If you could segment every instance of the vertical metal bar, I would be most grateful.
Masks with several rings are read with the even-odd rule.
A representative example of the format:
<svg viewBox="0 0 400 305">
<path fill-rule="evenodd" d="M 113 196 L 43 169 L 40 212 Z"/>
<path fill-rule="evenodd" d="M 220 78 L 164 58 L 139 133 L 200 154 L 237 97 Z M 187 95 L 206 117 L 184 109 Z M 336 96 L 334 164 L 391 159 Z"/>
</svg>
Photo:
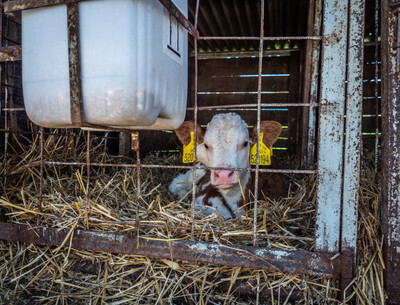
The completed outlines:
<svg viewBox="0 0 400 305">
<path fill-rule="evenodd" d="M 314 165 L 315 147 L 316 134 L 317 107 L 310 107 L 308 116 L 309 118 L 308 124 L 307 149 L 307 156 L 306 167 L 311 169 Z M 320 46 L 320 42 L 314 41 L 312 44 L 313 49 L 312 54 L 311 78 L 310 93 L 310 102 L 316 102 L 318 98 L 318 84 L 319 76 Z M 314 35 L 318 35 L 321 33 L 322 17 L 322 0 L 316 0 L 315 3 Z"/>
<path fill-rule="evenodd" d="M 400 61 L 397 50 L 395 47 L 400 42 L 398 37 L 400 30 L 397 26 L 397 23 L 400 19 L 399 13 L 400 6 L 396 7 L 390 7 L 394 1 L 386 0 L 381 1 L 382 21 L 382 38 L 381 42 L 382 68 L 382 113 L 383 141 L 382 150 L 383 154 L 382 207 L 383 211 L 382 220 L 384 235 L 384 256 L 386 268 L 385 277 L 386 290 L 388 297 L 388 304 L 400 304 L 400 205 L 400 135 L 399 137 L 400 123 L 399 115 L 400 111 L 400 74 L 398 70 L 398 65 Z"/>
<path fill-rule="evenodd" d="M 378 61 L 379 43 L 378 39 L 379 33 L 379 0 L 376 0 L 375 3 L 375 58 L 375 86 L 374 90 L 375 106 L 375 157 L 374 155 L 375 174 L 376 176 L 378 169 L 378 155 L 379 135 L 379 100 L 378 96 L 379 82 L 378 83 L 379 75 L 379 66 Z"/>
<path fill-rule="evenodd" d="M 310 98 L 311 76 L 311 71 L 312 65 L 308 64 L 312 62 L 313 48 L 313 41 L 309 40 L 305 40 L 305 55 L 301 59 L 301 64 L 303 67 L 303 74 L 302 72 L 303 82 L 301 94 L 302 102 L 308 103 Z M 302 110 L 302 128 L 301 167 L 303 169 L 307 167 L 308 138 L 309 110 L 306 106 Z M 309 0 L 308 3 L 307 31 L 307 35 L 314 35 L 314 28 L 315 0 Z"/>
<path fill-rule="evenodd" d="M 40 127 L 40 140 L 39 138 L 40 144 L 40 173 L 39 192 L 39 211 L 42 211 L 42 202 L 43 190 L 44 170 L 44 128 L 42 127 Z"/>
<path fill-rule="evenodd" d="M 79 39 L 79 18 L 78 3 L 69 3 L 67 6 L 68 39 L 69 72 L 70 80 L 70 108 L 71 120 L 72 124 L 78 126 L 82 126 L 83 120 L 82 100 L 81 81 L 81 77 Z"/>
<path fill-rule="evenodd" d="M 197 118 L 198 112 L 198 45 L 198 41 L 197 37 L 194 37 L 194 51 L 195 55 L 194 62 L 195 75 L 194 80 L 194 123 L 194 135 L 195 143 L 197 143 L 197 122 L 198 116 Z M 192 192 L 191 215 L 191 220 L 192 224 L 191 229 L 191 239 L 194 240 L 194 229 L 195 225 L 194 214 L 195 210 L 196 190 L 196 169 L 197 151 L 197 147 L 198 146 L 194 145 L 194 152 L 193 173 Z M 195 22 L 194 26 L 197 30 L 198 15 L 199 7 L 200 0 L 197 0 L 196 5 Z"/>
<path fill-rule="evenodd" d="M 140 159 L 140 149 L 139 132 L 137 131 L 131 134 L 132 147 L 136 152 L 136 160 L 137 181 L 136 202 L 136 211 L 135 220 L 137 241 L 137 245 L 139 248 L 139 230 L 140 226 L 139 217 L 139 202 L 141 191 L 141 182 L 140 175 L 141 171 L 140 164 L 141 164 Z"/>
<path fill-rule="evenodd" d="M 256 167 L 255 178 L 254 201 L 254 209 L 253 222 L 254 220 L 253 229 L 253 245 L 257 246 L 257 222 L 258 200 L 258 195 L 259 173 L 259 145 L 260 129 L 261 107 L 261 100 L 262 94 L 261 96 L 262 86 L 262 61 L 263 57 L 264 25 L 264 11 L 265 7 L 264 4 L 264 0 L 261 0 L 260 21 L 260 32 L 259 53 L 258 76 L 257 108 L 257 146 Z"/>
<path fill-rule="evenodd" d="M 343 181 L 342 225 L 341 249 L 343 253 L 351 255 L 354 259 L 351 265 L 355 266 L 357 240 L 359 185 L 360 170 L 361 142 L 363 82 L 363 70 L 364 58 L 363 54 L 364 42 L 364 21 L 365 1 L 355 0 L 350 0 L 349 13 L 349 34 L 348 45 L 347 68 L 347 89 L 346 104 L 345 147 Z M 349 279 L 342 278 L 341 282 L 343 291 L 352 279 L 352 270 L 348 271 Z"/>
<path fill-rule="evenodd" d="M 7 149 L 8 143 L 7 122 L 7 111 L 4 111 L 4 130 L 5 128 L 4 137 L 4 146 L 3 165 L 4 171 L 3 182 L 5 186 L 7 183 Z M 3 45 L 3 8 L 0 8 L 0 47 L 4 46 Z M 1 89 L 3 89 L 2 85 L 1 87 L 2 74 L 5 63 L 1 63 L 3 64 L 0 64 L 0 97 L 1 95 Z M 7 108 L 4 101 L 4 107 L 1 107 L 2 105 L 2 101 L 0 101 L 0 107 L 2 108 Z"/>
<path fill-rule="evenodd" d="M 359 182 L 360 166 L 361 140 L 362 103 L 363 91 L 363 83 L 362 79 L 363 71 L 364 19 L 365 1 L 355 0 L 350 0 L 349 15 L 349 39 L 347 69 L 347 94 L 346 123 L 345 130 L 346 134 L 345 143 L 343 197 L 342 224 L 343 228 L 342 237 L 342 251 L 352 251 L 356 248 L 357 232 L 357 209 Z"/>
<path fill-rule="evenodd" d="M 89 203 L 90 197 L 89 199 L 90 191 L 90 159 L 91 137 L 91 133 L 89 129 L 87 132 L 87 142 L 86 161 L 87 176 L 86 191 L 86 195 L 85 214 L 85 229 L 89 229 L 89 220 L 88 222 L 89 216 L 88 217 L 89 208 Z"/>
<path fill-rule="evenodd" d="M 340 233 L 338 229 L 340 227 L 342 184 L 344 128 L 345 90 L 346 68 L 346 59 L 348 12 L 347 2 L 343 1 L 326 0 L 324 4 L 322 54 L 322 62 L 320 100 L 321 101 L 319 135 L 318 174 L 317 199 L 318 204 L 315 236 L 316 240 L 315 247 L 317 251 L 326 252 L 335 252 L 339 250 Z"/>
</svg>

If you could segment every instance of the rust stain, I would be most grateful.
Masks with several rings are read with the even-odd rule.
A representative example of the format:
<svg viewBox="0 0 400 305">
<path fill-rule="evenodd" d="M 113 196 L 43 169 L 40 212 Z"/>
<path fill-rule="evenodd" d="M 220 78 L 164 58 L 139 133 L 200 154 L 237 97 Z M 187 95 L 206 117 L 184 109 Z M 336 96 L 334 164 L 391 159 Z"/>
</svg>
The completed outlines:
<svg viewBox="0 0 400 305">
<path fill-rule="evenodd" d="M 96 232 L 81 230 L 75 230 L 68 242 L 63 243 L 69 232 L 68 228 L 64 230 L 47 227 L 34 227 L 30 225 L 0 222 L 0 239 L 45 245 L 58 246 L 64 244 L 68 247 L 79 249 L 136 255 L 142 255 L 150 257 L 163 258 L 201 263 L 250 268 L 298 274 L 304 274 L 336 278 L 346 276 L 348 272 L 348 256 L 337 253 L 317 253 L 301 251 L 268 249 L 249 246 L 228 246 L 212 243 L 200 242 L 188 240 L 184 241 L 157 240 L 157 241 L 141 238 L 139 243 L 137 237 L 131 233 L 118 233 Z M 170 251 L 165 251 L 167 246 Z"/>
</svg>

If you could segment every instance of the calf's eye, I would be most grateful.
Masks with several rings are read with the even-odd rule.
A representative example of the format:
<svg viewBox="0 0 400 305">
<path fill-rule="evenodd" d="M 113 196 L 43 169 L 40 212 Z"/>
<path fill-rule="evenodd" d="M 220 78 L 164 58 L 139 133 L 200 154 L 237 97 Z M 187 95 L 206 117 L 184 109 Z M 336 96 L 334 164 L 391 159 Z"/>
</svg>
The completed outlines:
<svg viewBox="0 0 400 305">
<path fill-rule="evenodd" d="M 206 144 L 204 144 L 204 147 L 207 149 L 209 149 L 209 146 Z"/>
<path fill-rule="evenodd" d="M 247 147 L 248 145 L 248 141 L 246 141 L 243 143 L 243 147 Z"/>
</svg>

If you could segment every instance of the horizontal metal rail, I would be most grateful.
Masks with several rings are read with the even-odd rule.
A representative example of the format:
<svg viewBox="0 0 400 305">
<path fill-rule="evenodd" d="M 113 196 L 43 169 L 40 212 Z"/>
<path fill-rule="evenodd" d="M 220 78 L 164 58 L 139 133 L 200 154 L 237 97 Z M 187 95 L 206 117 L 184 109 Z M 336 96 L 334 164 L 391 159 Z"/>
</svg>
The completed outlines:
<svg viewBox="0 0 400 305">
<path fill-rule="evenodd" d="M 205 110 L 224 109 L 247 108 L 255 108 L 259 106 L 256 104 L 238 104 L 236 105 L 225 105 L 209 106 L 205 106 L 197 107 L 197 110 Z M 260 105 L 262 106 L 260 107 L 317 107 L 321 104 L 317 103 L 265 103 Z M 189 111 L 195 109 L 192 107 L 188 107 L 187 110 Z"/>
<path fill-rule="evenodd" d="M 318 107 L 321 105 L 318 103 L 265 103 L 260 105 L 262 106 L 260 107 Z M 258 104 L 238 104 L 236 105 L 227 105 L 209 106 L 205 106 L 197 107 L 198 110 L 205 110 L 224 109 L 245 108 L 256 108 Z M 1 111 L 25 111 L 25 108 L 2 108 Z M 187 111 L 193 111 L 195 107 L 189 107 L 188 106 Z M 121 129 L 116 130 L 121 132 Z"/>
<path fill-rule="evenodd" d="M 138 168 L 136 167 L 145 168 L 159 168 L 182 169 L 193 169 L 193 166 L 175 165 L 162 165 L 140 164 L 139 166 L 136 164 L 120 164 L 122 163 L 115 164 L 101 163 L 93 162 L 88 163 L 92 166 L 107 167 L 121 167 Z M 315 174 L 319 171 L 315 170 L 306 170 L 284 169 L 272 169 L 260 168 L 258 171 L 267 173 L 275 173 L 298 174 Z M 81 166 L 85 166 L 89 164 L 86 162 L 74 162 L 52 161 L 44 161 L 44 164 L 53 165 L 60 165 Z M 209 170 L 207 169 L 216 170 L 223 170 L 228 168 L 224 167 L 205 167 L 196 166 L 195 169 L 198 170 Z M 254 168 L 229 168 L 229 169 L 239 171 L 252 172 L 256 172 L 257 170 Z"/>
<path fill-rule="evenodd" d="M 261 39 L 265 41 L 287 40 L 322 40 L 322 36 L 275 36 L 277 37 L 269 36 L 260 38 L 260 36 L 201 36 L 197 38 L 200 40 L 259 40 Z"/>
<path fill-rule="evenodd" d="M 295 250 L 268 249 L 249 246 L 232 246 L 188 240 L 180 241 L 167 239 L 163 240 L 155 240 L 130 233 L 116 233 L 96 232 L 84 230 L 74 230 L 71 235 L 69 230 L 49 227 L 32 227 L 32 225 L 0 222 L 0 239 L 12 241 L 45 245 L 70 247 L 76 249 L 98 251 L 151 257 L 227 266 L 241 267 L 296 274 L 303 274 L 336 278 L 344 275 L 351 264 L 351 257 L 337 253 L 318 253 Z"/>
<path fill-rule="evenodd" d="M 69 5 L 83 1 L 89 1 L 87 0 L 16 0 L 14 1 L 9 1 L 4 3 L 4 12 L 9 13 L 18 11 L 23 10 L 56 5 L 64 4 Z M 197 30 L 191 23 L 180 11 L 171 0 L 159 0 L 163 5 L 178 21 L 191 35 L 197 38 L 199 34 Z"/>
<path fill-rule="evenodd" d="M 25 108 L 1 108 L 0 111 L 14 112 L 25 111 Z"/>
<path fill-rule="evenodd" d="M 165 223 L 147 222 L 139 221 L 138 228 L 157 228 L 161 229 L 164 228 L 170 231 L 176 230 L 179 231 L 189 231 L 193 228 L 186 226 L 180 226 L 172 225 Z M 306 241 L 313 242 L 315 238 L 309 237 L 305 237 L 288 235 L 270 234 L 265 233 L 261 232 L 255 232 L 259 238 L 278 239 L 289 240 Z M 136 229 L 137 225 L 136 221 L 131 221 L 115 220 L 111 221 L 109 220 L 105 220 L 93 219 L 89 217 L 89 223 L 96 224 L 96 223 L 103 224 L 119 226 L 130 226 Z M 238 235 L 236 236 L 244 235 L 251 231 L 229 231 L 218 229 L 210 229 L 203 227 L 194 227 L 193 230 L 197 232 L 206 233 L 226 235 L 233 233 Z M 43 218 L 50 219 L 58 221 L 76 221 L 83 220 L 83 217 L 62 217 L 44 214 L 38 214 Z"/>
</svg>

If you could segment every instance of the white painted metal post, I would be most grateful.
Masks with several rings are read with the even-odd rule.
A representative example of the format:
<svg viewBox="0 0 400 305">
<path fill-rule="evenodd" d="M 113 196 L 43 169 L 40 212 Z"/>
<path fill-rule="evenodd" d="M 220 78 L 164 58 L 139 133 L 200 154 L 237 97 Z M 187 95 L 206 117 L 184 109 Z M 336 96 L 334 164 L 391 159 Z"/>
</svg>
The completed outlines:
<svg viewBox="0 0 400 305">
<path fill-rule="evenodd" d="M 318 158 L 318 170 L 317 203 L 318 201 L 315 237 L 316 241 L 315 250 L 322 252 L 339 252 L 342 185 L 343 179 L 343 159 L 344 125 L 345 93 L 347 42 L 348 10 L 348 1 L 340 1 L 326 0 L 324 4 L 321 75 L 320 102 L 320 116 Z"/>
<path fill-rule="evenodd" d="M 359 189 L 360 165 L 360 155 L 362 147 L 361 140 L 362 105 L 363 89 L 363 72 L 364 22 L 365 1 L 354 0 L 350 0 L 349 15 L 349 34 L 347 78 L 347 92 L 345 138 L 344 173 L 342 215 L 342 252 L 346 252 L 350 254 L 355 254 L 356 249 Z"/>
</svg>

